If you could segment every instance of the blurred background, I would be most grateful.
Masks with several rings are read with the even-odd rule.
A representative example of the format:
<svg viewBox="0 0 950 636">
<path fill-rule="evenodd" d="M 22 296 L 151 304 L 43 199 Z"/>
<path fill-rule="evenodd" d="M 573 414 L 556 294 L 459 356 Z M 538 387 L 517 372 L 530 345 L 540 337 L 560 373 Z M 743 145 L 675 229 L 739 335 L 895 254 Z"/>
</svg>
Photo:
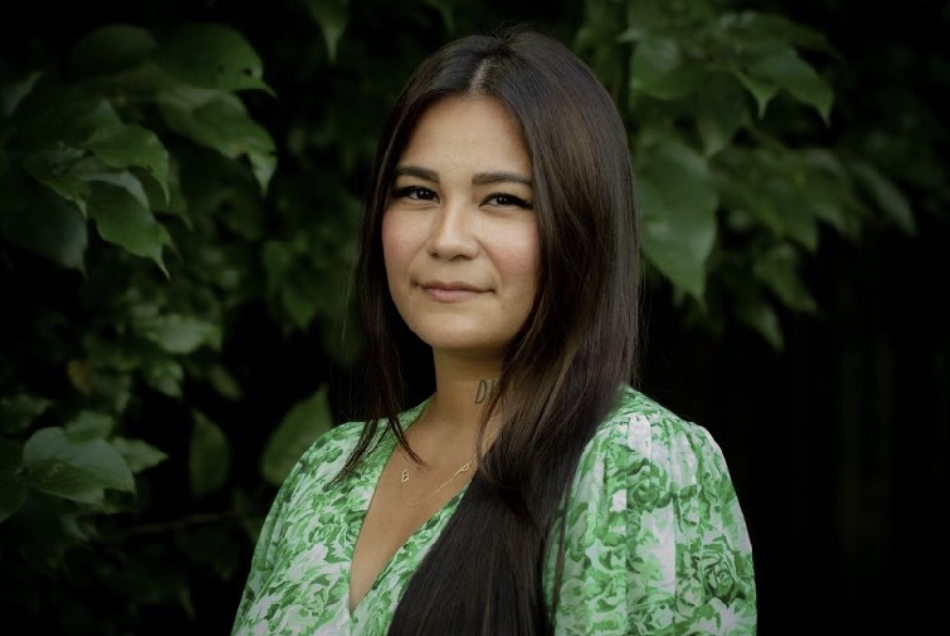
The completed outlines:
<svg viewBox="0 0 950 636">
<path fill-rule="evenodd" d="M 593 65 L 627 121 L 641 204 L 645 298 L 642 390 L 712 432 L 726 455 L 752 535 L 759 587 L 761 636 L 939 633 L 950 557 L 944 546 L 950 443 L 950 181 L 946 89 L 950 87 L 950 4 L 944 1 L 772 0 L 561 0 L 541 5 L 529 1 L 411 0 L 140 1 L 93 0 L 80 6 L 37 1 L 0 20 L 0 609 L 17 620 L 2 632 L 87 635 L 228 634 L 260 522 L 288 468 L 316 436 L 347 418 L 360 398 L 350 383 L 361 340 L 345 296 L 366 174 L 383 116 L 412 68 L 438 45 L 456 36 L 524 20 L 561 38 Z"/>
</svg>

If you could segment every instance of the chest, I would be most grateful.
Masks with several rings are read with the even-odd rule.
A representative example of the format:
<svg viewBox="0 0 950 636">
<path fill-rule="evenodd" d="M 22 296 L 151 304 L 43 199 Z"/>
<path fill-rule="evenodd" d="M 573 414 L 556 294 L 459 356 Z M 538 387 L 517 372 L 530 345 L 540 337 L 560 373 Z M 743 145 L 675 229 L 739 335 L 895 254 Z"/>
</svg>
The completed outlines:
<svg viewBox="0 0 950 636">
<path fill-rule="evenodd" d="M 412 548 L 411 540 L 429 524 L 435 522 L 447 505 L 468 482 L 469 475 L 456 475 L 447 482 L 439 472 L 417 471 L 411 479 L 407 479 L 407 464 L 397 451 L 390 458 L 382 469 L 354 546 L 350 572 L 349 602 L 352 611 L 378 582 L 392 560 L 403 556 L 400 550 Z"/>
</svg>

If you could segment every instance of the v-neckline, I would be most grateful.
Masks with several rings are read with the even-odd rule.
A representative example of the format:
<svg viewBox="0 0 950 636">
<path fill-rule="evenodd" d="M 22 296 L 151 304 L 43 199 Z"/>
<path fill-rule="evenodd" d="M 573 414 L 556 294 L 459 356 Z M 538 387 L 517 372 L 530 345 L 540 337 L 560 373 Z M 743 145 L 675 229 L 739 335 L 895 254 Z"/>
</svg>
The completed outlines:
<svg viewBox="0 0 950 636">
<path fill-rule="evenodd" d="M 382 474 L 398 445 L 390 430 L 386 429 L 382 435 L 386 435 L 370 453 L 381 453 L 379 462 L 371 462 L 371 470 L 366 470 L 358 487 L 360 495 L 357 506 L 351 508 L 351 514 L 359 515 L 358 522 L 354 524 L 356 532 L 351 532 L 347 547 L 347 566 L 345 572 L 345 603 L 348 619 L 352 623 L 366 603 L 368 598 L 376 593 L 380 585 L 391 573 L 392 568 L 403 559 L 410 547 L 418 549 L 417 544 L 421 535 L 431 530 L 434 525 L 443 523 L 449 511 L 454 511 L 460 499 L 469 488 L 467 483 L 443 505 L 414 530 L 383 565 L 366 591 L 355 605 L 351 604 L 352 578 L 352 567 L 358 541 L 378 487 Z M 408 431 L 417 420 L 432 397 L 416 406 L 410 422 L 404 426 L 404 431 Z"/>
<path fill-rule="evenodd" d="M 356 605 L 352 607 L 350 600 L 352 567 L 356 544 L 359 536 L 358 530 L 350 546 L 348 565 L 346 572 L 346 588 L 347 594 L 346 607 L 351 621 L 355 618 L 370 597 L 377 592 L 382 582 L 389 576 L 394 566 L 405 558 L 410 558 L 405 554 L 410 550 L 418 550 L 421 546 L 417 545 L 422 535 L 428 533 L 433 527 L 443 523 L 450 510 L 454 512 L 458 502 L 468 487 L 467 483 L 459 491 L 409 535 L 405 542 L 399 546 L 378 572 L 373 582 Z"/>
</svg>

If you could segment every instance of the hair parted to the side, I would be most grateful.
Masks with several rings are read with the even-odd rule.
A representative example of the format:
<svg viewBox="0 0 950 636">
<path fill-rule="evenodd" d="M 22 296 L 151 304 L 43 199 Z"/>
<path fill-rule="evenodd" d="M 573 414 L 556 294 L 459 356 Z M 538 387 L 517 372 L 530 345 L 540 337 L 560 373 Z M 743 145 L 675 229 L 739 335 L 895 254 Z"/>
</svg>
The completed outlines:
<svg viewBox="0 0 950 636">
<path fill-rule="evenodd" d="M 396 165 L 420 116 L 432 103 L 448 95 L 469 94 L 497 99 L 519 123 L 531 162 L 541 255 L 536 297 L 530 315 L 510 346 L 482 427 L 493 411 L 503 417 L 495 443 L 483 458 L 453 517 L 412 578 L 398 608 L 389 633 L 393 635 L 528 635 L 553 633 L 552 612 L 541 585 L 547 551 L 560 549 L 558 510 L 572 480 L 583 448 L 616 402 L 621 385 L 635 381 L 639 315 L 638 237 L 633 178 L 626 130 L 610 96 L 587 65 L 563 43 L 537 30 L 515 27 L 494 35 L 473 35 L 449 43 L 425 60 L 411 77 L 385 122 L 370 180 L 354 282 L 359 298 L 366 336 L 363 404 L 366 408 L 363 436 L 342 474 L 352 469 L 371 447 L 380 426 L 387 426 L 405 444 L 398 418 L 410 394 L 423 395 L 434 390 L 431 373 L 408 367 L 422 357 L 431 361 L 431 352 L 403 323 L 388 292 L 380 232 Z"/>
</svg>

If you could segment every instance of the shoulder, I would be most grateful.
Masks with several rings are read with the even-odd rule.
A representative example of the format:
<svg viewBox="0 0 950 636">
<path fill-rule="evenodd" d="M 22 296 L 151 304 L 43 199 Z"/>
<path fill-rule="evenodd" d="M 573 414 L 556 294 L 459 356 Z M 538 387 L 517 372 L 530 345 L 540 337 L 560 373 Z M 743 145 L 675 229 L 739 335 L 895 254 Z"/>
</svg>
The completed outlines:
<svg viewBox="0 0 950 636">
<path fill-rule="evenodd" d="M 299 504 L 299 499 L 309 497 L 309 493 L 315 490 L 321 490 L 333 481 L 340 472 L 351 454 L 356 447 L 362 431 L 362 422 L 345 422 L 335 426 L 321 435 L 305 450 L 294 464 L 280 485 L 276 496 L 272 514 L 288 508 L 292 509 Z"/>
<path fill-rule="evenodd" d="M 614 409 L 599 427 L 581 455 L 564 516 L 564 565 L 561 592 L 564 609 L 558 608 L 558 634 L 701 633 L 718 624 L 719 633 L 741 636 L 755 634 L 756 596 L 751 545 L 745 521 L 721 449 L 706 428 L 681 417 L 640 392 L 626 386 Z M 590 604 L 607 609 L 602 613 L 586 613 Z"/>
<path fill-rule="evenodd" d="M 331 469 L 335 468 L 340 469 L 356 446 L 363 430 L 363 422 L 349 421 L 335 426 L 317 438 L 300 457 L 291 476 L 295 473 L 313 473 L 315 469 L 319 467 Z"/>
<path fill-rule="evenodd" d="M 627 386 L 622 389 L 617 405 L 597 430 L 585 449 L 581 470 L 592 461 L 605 462 L 609 465 L 644 468 L 649 472 L 660 471 L 671 487 L 694 485 L 701 479 L 717 479 L 728 477 L 721 449 L 709 431 L 701 425 L 683 418 L 641 392 Z"/>
<path fill-rule="evenodd" d="M 714 507 L 716 514 L 724 510 L 731 517 L 739 514 L 735 490 L 726 459 L 719 445 L 707 429 L 701 425 L 683 418 L 641 392 L 625 386 L 615 408 L 599 427 L 587 445 L 579 461 L 572 491 L 572 498 L 579 502 L 600 501 L 599 507 L 624 509 L 635 515 L 649 514 L 653 511 L 679 514 L 693 507 Z"/>
<path fill-rule="evenodd" d="M 367 422 L 359 420 L 353 420 L 338 424 L 316 439 L 301 456 L 288 477 L 288 481 L 294 482 L 303 479 L 329 482 L 342 470 L 347 461 L 356 449 L 364 433 Z M 386 440 L 392 441 L 393 437 L 385 423 L 380 423 L 373 438 L 369 441 L 368 454 L 372 454 L 373 450 Z M 410 422 L 414 420 L 426 402 L 423 402 L 400 413 L 399 417 L 404 427 Z"/>
</svg>

